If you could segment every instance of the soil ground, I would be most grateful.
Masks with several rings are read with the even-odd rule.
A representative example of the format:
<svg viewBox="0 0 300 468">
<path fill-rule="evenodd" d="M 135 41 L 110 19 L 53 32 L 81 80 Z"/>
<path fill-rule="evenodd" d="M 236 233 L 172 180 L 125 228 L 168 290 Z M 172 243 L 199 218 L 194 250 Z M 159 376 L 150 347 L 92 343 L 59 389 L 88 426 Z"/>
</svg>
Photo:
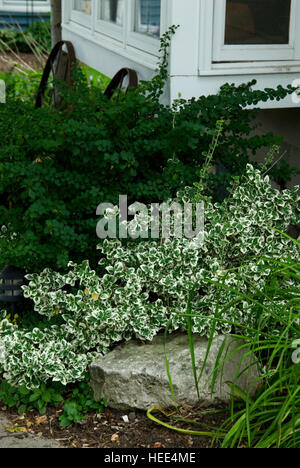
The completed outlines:
<svg viewBox="0 0 300 468">
<path fill-rule="evenodd" d="M 41 65 L 37 58 L 33 54 L 29 54 L 19 53 L 16 55 L 12 53 L 0 53 L 0 72 L 10 72 L 14 70 L 16 66 L 20 65 L 22 66 L 26 65 L 33 69 L 40 69 Z"/>
<path fill-rule="evenodd" d="M 48 410 L 46 416 L 41 416 L 35 411 L 31 411 L 22 416 L 18 415 L 16 411 L 1 407 L 0 410 L 7 419 L 8 428 L 24 428 L 19 430 L 18 437 L 24 438 L 24 443 L 27 447 L 31 440 L 31 436 L 37 436 L 52 443 L 59 444 L 63 447 L 70 448 L 163 448 L 189 449 L 212 448 L 212 443 L 210 437 L 205 437 L 180 433 L 162 426 L 151 421 L 144 412 L 121 412 L 109 409 L 102 414 L 90 414 L 82 421 L 67 428 L 61 428 L 59 424 L 59 417 L 62 412 L 62 408 Z M 203 412 L 207 411 L 185 406 L 181 411 L 181 416 L 196 422 L 198 424 L 182 423 L 175 423 L 157 413 L 158 418 L 170 424 L 186 429 L 200 431 L 210 431 L 208 425 L 218 429 L 226 418 L 226 410 L 219 414 L 213 415 L 208 415 Z M 218 448 L 220 444 L 217 440 L 213 445 L 213 448 Z M 124 421 L 123 416 L 128 417 L 128 422 Z"/>
</svg>

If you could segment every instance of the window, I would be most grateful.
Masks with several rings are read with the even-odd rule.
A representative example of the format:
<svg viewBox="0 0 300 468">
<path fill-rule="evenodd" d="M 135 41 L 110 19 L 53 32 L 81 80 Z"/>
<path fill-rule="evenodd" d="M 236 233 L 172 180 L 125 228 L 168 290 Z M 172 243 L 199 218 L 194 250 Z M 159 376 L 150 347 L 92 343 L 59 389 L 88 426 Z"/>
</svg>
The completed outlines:
<svg viewBox="0 0 300 468">
<path fill-rule="evenodd" d="M 76 29 L 77 35 L 81 35 L 95 43 L 101 42 L 104 48 L 108 49 L 127 56 L 137 57 L 139 61 L 145 63 L 145 60 L 153 66 L 159 51 L 159 39 L 161 32 L 164 28 L 164 22 L 161 27 L 161 17 L 167 18 L 167 2 L 172 0 L 64 0 L 63 5 L 63 17 L 64 29 Z"/>
<path fill-rule="evenodd" d="M 291 0 L 228 0 L 226 3 L 225 42 L 226 45 L 241 44 L 289 44 L 290 28 Z"/>
<path fill-rule="evenodd" d="M 161 26 L 162 22 L 162 17 L 166 19 L 166 14 L 164 15 L 166 8 L 167 0 L 128 0 L 131 21 L 129 27 L 127 42 L 131 46 L 156 56 L 158 55 L 159 45 L 159 38 L 163 27 Z"/>
<path fill-rule="evenodd" d="M 124 42 L 124 29 L 126 21 L 125 18 L 125 8 L 127 0 L 97 0 L 96 5 L 96 15 L 95 30 L 100 33 L 104 34 L 109 37 L 115 39 L 120 42 Z"/>
<path fill-rule="evenodd" d="M 155 37 L 160 37 L 161 10 L 161 0 L 135 0 L 135 21 L 134 30 L 140 33 Z"/>
<path fill-rule="evenodd" d="M 296 47 L 296 11 L 300 12 L 298 0 L 217 0 L 214 4 L 213 62 L 232 62 L 280 60 L 294 60 L 298 58 L 298 51 Z"/>
<path fill-rule="evenodd" d="M 91 27 L 92 21 L 92 0 L 73 0 L 72 3 L 71 20 L 77 23 L 86 27 Z"/>
<path fill-rule="evenodd" d="M 124 25 L 124 0 L 102 0 L 100 10 L 100 19 L 109 22 L 122 26 Z"/>
<path fill-rule="evenodd" d="M 91 0 L 74 0 L 74 10 L 76 10 L 83 13 L 91 15 Z"/>
</svg>

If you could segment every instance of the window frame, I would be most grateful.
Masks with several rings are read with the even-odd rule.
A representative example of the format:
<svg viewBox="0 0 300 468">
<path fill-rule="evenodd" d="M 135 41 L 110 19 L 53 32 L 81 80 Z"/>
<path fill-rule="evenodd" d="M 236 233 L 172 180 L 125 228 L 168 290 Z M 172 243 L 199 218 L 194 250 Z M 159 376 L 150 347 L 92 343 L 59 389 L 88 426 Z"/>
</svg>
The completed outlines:
<svg viewBox="0 0 300 468">
<path fill-rule="evenodd" d="M 92 28 L 94 7 L 95 5 L 93 0 L 91 0 L 91 13 L 90 15 L 88 14 L 75 9 L 75 0 L 72 0 L 72 2 L 70 14 L 70 20 L 73 22 L 90 29 Z"/>
<path fill-rule="evenodd" d="M 136 17 L 136 11 L 135 7 L 136 3 L 136 0 L 128 0 L 128 10 L 127 37 L 127 44 L 132 47 L 145 51 L 153 55 L 157 56 L 159 52 L 160 43 L 159 38 L 152 37 L 142 33 L 135 31 Z M 166 29 L 167 9 L 167 0 L 161 0 L 160 32 L 161 35 Z"/>
<path fill-rule="evenodd" d="M 199 49 L 199 75 L 207 76 L 210 75 L 260 74 L 300 72 L 300 29 L 296 27 L 296 18 L 300 16 L 300 2 L 296 0 L 292 0 L 290 30 L 290 43 L 287 45 L 224 45 L 225 35 L 226 7 L 226 0 L 213 0 L 208 2 L 205 0 L 200 0 L 200 35 L 199 40 L 200 44 Z"/>
<path fill-rule="evenodd" d="M 145 34 L 134 31 L 135 23 L 135 0 L 124 0 L 124 25 L 122 26 L 100 19 L 101 14 L 102 0 L 92 0 L 91 7 L 91 16 L 74 9 L 74 0 L 72 2 L 67 8 L 65 3 L 64 16 L 64 23 L 75 23 L 80 26 L 87 28 L 93 34 L 101 35 L 115 44 L 119 44 L 124 49 L 128 51 L 135 50 L 143 53 L 147 55 L 156 57 L 159 55 L 160 39 L 149 36 Z M 161 21 L 160 25 L 161 31 L 161 35 L 166 29 L 167 24 L 168 4 L 169 0 L 161 0 Z"/>
<path fill-rule="evenodd" d="M 125 43 L 126 25 L 127 10 L 126 6 L 127 0 L 124 0 L 124 24 L 122 25 L 115 24 L 111 22 L 101 19 L 102 0 L 98 0 L 96 4 L 95 13 L 95 31 L 99 33 L 110 37 L 120 42 Z"/>
<path fill-rule="evenodd" d="M 213 53 L 213 62 L 220 62 L 248 61 L 293 60 L 300 58 L 299 54 L 297 58 L 296 43 L 296 22 L 297 8 L 300 13 L 298 0 L 291 0 L 290 38 L 288 44 L 271 44 L 267 45 L 259 44 L 231 45 L 225 43 L 226 9 L 226 0 L 218 0 L 218 5 L 214 3 L 214 30 Z"/>
</svg>

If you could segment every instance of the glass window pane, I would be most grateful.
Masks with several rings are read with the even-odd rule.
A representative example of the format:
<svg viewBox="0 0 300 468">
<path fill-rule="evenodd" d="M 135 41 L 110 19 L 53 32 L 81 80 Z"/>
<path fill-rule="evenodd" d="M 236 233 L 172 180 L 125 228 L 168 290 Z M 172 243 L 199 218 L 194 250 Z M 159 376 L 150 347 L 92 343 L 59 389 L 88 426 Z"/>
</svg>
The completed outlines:
<svg viewBox="0 0 300 468">
<path fill-rule="evenodd" d="M 124 24 L 124 0 L 102 0 L 101 13 L 101 18 L 102 20 L 115 23 L 121 26 Z"/>
<path fill-rule="evenodd" d="M 225 43 L 229 45 L 238 44 L 289 44 L 291 4 L 291 0 L 227 0 L 226 9 L 226 20 Z"/>
<path fill-rule="evenodd" d="M 160 30 L 161 8 L 161 0 L 136 0 L 136 14 L 135 31 L 141 33 L 156 37 L 160 37 Z"/>
<path fill-rule="evenodd" d="M 74 9 L 76 10 L 90 15 L 91 13 L 91 0 L 74 0 Z"/>
</svg>

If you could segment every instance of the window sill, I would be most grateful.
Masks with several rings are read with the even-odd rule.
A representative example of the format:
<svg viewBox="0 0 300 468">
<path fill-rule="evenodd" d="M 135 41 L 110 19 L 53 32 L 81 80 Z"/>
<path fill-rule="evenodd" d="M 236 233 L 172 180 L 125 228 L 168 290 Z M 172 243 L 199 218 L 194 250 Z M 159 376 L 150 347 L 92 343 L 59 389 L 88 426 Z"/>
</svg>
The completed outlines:
<svg viewBox="0 0 300 468">
<path fill-rule="evenodd" d="M 234 62 L 212 63 L 210 69 L 204 70 L 199 68 L 199 76 L 217 76 L 221 75 L 225 76 L 230 75 L 240 75 L 263 74 L 281 74 L 300 73 L 300 61 L 287 61 L 271 62 L 267 62 Z"/>
</svg>

